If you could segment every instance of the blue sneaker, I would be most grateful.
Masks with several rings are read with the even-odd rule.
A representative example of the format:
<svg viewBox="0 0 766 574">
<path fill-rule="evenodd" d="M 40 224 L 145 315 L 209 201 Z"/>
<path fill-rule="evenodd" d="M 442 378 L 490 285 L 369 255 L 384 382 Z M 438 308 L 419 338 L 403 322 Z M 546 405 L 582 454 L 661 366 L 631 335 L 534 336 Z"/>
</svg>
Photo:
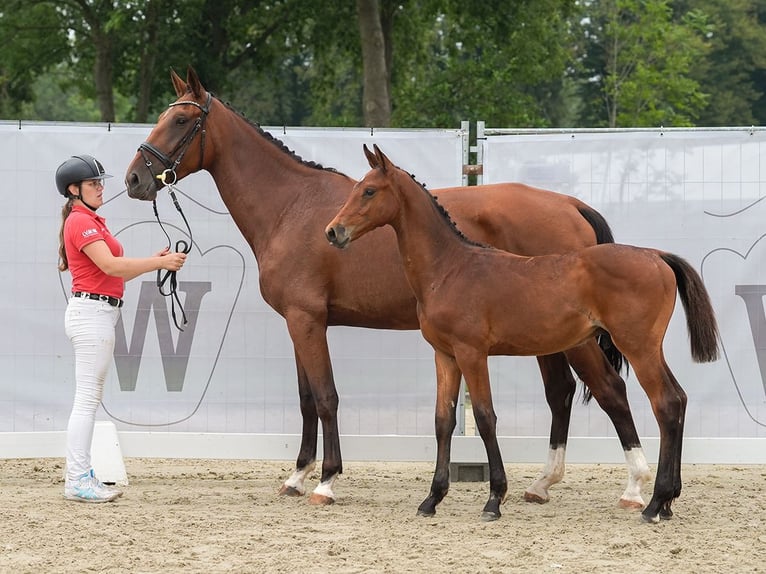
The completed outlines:
<svg viewBox="0 0 766 574">
<path fill-rule="evenodd" d="M 106 489 L 93 475 L 91 470 L 74 480 L 65 480 L 64 498 L 68 500 L 91 503 L 100 503 L 111 502 L 120 496 L 119 493 Z"/>
<path fill-rule="evenodd" d="M 104 490 L 113 492 L 117 494 L 117 497 L 121 497 L 123 494 L 122 490 L 121 490 L 110 484 L 110 485 L 104 483 L 97 479 L 94 473 L 94 469 L 90 469 L 90 474 L 91 478 L 97 482 L 100 488 Z"/>
</svg>

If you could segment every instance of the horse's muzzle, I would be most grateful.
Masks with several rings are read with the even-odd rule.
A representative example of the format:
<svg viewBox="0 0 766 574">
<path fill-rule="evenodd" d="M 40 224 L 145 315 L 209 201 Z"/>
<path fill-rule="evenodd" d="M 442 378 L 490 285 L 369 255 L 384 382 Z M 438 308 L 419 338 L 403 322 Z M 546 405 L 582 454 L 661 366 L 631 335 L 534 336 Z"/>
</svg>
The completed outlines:
<svg viewBox="0 0 766 574">
<path fill-rule="evenodd" d="M 350 237 L 346 229 L 343 225 L 337 224 L 328 226 L 325 231 L 325 234 L 330 244 L 338 248 L 346 248 L 350 242 Z"/>
<path fill-rule="evenodd" d="M 155 200 L 158 189 L 163 185 L 157 180 L 153 180 L 147 183 L 143 181 L 135 171 L 128 173 L 125 182 L 127 193 L 130 198 L 146 201 Z"/>
</svg>

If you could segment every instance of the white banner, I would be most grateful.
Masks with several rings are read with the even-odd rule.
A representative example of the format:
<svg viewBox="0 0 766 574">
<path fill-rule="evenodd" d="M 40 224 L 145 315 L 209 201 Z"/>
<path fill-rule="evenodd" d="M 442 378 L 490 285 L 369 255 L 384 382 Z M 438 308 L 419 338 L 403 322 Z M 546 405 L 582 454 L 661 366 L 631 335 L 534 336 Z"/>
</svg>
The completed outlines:
<svg viewBox="0 0 766 574">
<path fill-rule="evenodd" d="M 685 437 L 766 437 L 766 319 L 763 300 L 766 293 L 766 201 L 766 131 L 751 129 L 707 130 L 630 130 L 622 132 L 555 131 L 504 133 L 487 129 L 482 145 L 485 183 L 516 181 L 574 195 L 599 210 L 609 222 L 618 242 L 663 249 L 684 256 L 702 275 L 717 313 L 723 346 L 722 359 L 710 364 L 695 364 L 691 360 L 683 310 L 679 302 L 665 340 L 667 362 L 688 395 Z M 493 388 L 501 435 L 546 434 L 549 416 L 539 385 L 529 381 L 538 377 L 534 364 L 515 364 L 500 358 L 493 373 Z M 570 431 L 573 436 L 613 436 L 612 425 L 594 403 L 587 409 L 575 408 Z M 646 396 L 632 373 L 628 380 L 629 397 L 640 436 L 659 436 Z"/>
<path fill-rule="evenodd" d="M 201 172 L 179 182 L 179 200 L 190 223 L 196 245 L 178 278 L 187 309 L 199 305 L 199 313 L 182 334 L 171 325 L 169 300 L 158 295 L 153 273 L 127 283 L 121 323 L 117 327 L 116 359 L 106 384 L 100 419 L 111 418 L 120 430 L 150 430 L 240 433 L 301 433 L 294 351 L 284 321 L 260 297 L 256 259 L 227 212 L 209 175 Z M 3 326 L 0 350 L 0 432 L 65 430 L 74 394 L 74 369 L 71 345 L 64 332 L 63 318 L 70 286 L 70 276 L 57 270 L 58 237 L 63 200 L 54 186 L 55 167 L 72 154 L 87 153 L 96 156 L 114 177 L 106 181 L 106 203 L 99 211 L 130 256 L 146 256 L 159 250 L 168 243 L 154 217 L 151 204 L 128 198 L 122 181 L 127 167 L 152 126 L 49 124 L 20 124 L 0 123 L 0 175 L 4 184 L 5 208 L 0 215 L 0 262 L 4 279 L 0 285 L 0 314 Z M 345 434 L 432 434 L 435 382 L 432 351 L 417 331 L 397 332 L 334 327 L 329 329 L 330 346 L 340 400 L 340 431 Z M 361 145 L 376 143 L 396 162 L 401 162 L 432 188 L 462 184 L 463 131 L 457 130 L 399 130 L 271 128 L 272 133 L 302 157 L 359 178 L 369 169 Z M 173 241 L 184 237 L 185 228 L 166 193 L 159 194 L 158 209 Z"/>
</svg>

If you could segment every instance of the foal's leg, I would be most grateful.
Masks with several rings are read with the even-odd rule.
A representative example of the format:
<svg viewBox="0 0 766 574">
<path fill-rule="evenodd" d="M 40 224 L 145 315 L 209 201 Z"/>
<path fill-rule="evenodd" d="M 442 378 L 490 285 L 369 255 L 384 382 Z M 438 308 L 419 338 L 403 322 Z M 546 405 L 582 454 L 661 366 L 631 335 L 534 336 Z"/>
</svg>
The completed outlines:
<svg viewBox="0 0 766 574">
<path fill-rule="evenodd" d="M 640 442 L 627 398 L 625 383 L 608 361 L 598 344 L 594 340 L 566 352 L 567 357 L 575 371 L 588 387 L 598 403 L 612 421 L 624 451 L 628 474 L 628 484 L 618 503 L 620 507 L 630 509 L 640 509 L 644 507 L 644 501 L 641 495 L 642 486 L 651 479 L 651 474 Z"/>
<path fill-rule="evenodd" d="M 296 354 L 296 362 L 300 408 L 303 422 L 301 443 L 296 463 L 296 468 L 292 475 L 285 481 L 279 491 L 279 495 L 294 496 L 302 496 L 305 492 L 305 479 L 314 470 L 316 461 L 318 426 L 318 417 L 314 397 L 310 388 L 305 370 Z"/>
<path fill-rule="evenodd" d="M 334 382 L 326 336 L 326 321 L 324 316 L 316 316 L 303 310 L 291 310 L 285 314 L 289 333 L 293 342 L 296 355 L 304 369 L 310 391 L 314 398 L 316 413 L 322 424 L 323 438 L 323 462 L 320 483 L 315 489 L 309 499 L 309 503 L 323 505 L 331 504 L 336 500 L 332 487 L 338 475 L 342 473 L 342 462 L 337 419 L 338 397 Z"/>
<path fill-rule="evenodd" d="M 462 371 L 471 397 L 472 407 L 477 427 L 484 443 L 488 458 L 490 477 L 490 495 L 482 513 L 482 520 L 489 521 L 498 519 L 501 515 L 499 507 L 505 500 L 507 493 L 507 480 L 496 433 L 496 424 L 497 418 L 493 407 L 486 353 L 482 353 L 476 349 L 464 348 L 460 350 L 456 349 L 456 358 L 458 365 Z"/>
<path fill-rule="evenodd" d="M 565 472 L 565 459 L 572 403 L 576 387 L 576 383 L 566 358 L 561 352 L 557 354 L 537 357 L 543 381 L 546 399 L 551 412 L 551 425 L 548 458 L 540 476 L 525 490 L 524 499 L 528 502 L 546 503 L 549 499 L 549 487 L 561 481 Z"/>
<path fill-rule="evenodd" d="M 449 487 L 449 466 L 452 435 L 456 425 L 456 410 L 461 378 L 461 373 L 454 358 L 437 350 L 435 354 L 437 389 L 435 416 L 435 431 L 437 443 L 437 455 L 436 466 L 429 495 L 419 506 L 417 514 L 421 516 L 433 516 L 436 511 L 436 507 L 447 494 Z"/>
<path fill-rule="evenodd" d="M 679 440 L 676 446 L 676 451 L 674 454 L 674 461 L 675 463 L 673 471 L 674 477 L 674 491 L 673 498 L 664 505 L 660 510 L 660 519 L 669 520 L 673 515 L 671 508 L 672 500 L 679 497 L 682 489 L 681 466 L 683 441 Z M 663 363 L 665 370 L 666 380 L 670 381 L 676 393 L 680 398 L 682 405 L 682 412 L 685 413 L 687 402 L 687 396 L 675 377 L 663 359 Z M 680 434 L 683 438 L 685 420 L 685 416 L 682 415 L 680 423 Z"/>
<path fill-rule="evenodd" d="M 672 515 L 670 508 L 672 501 L 681 494 L 681 453 L 687 396 L 667 367 L 660 348 L 650 355 L 643 355 L 638 359 L 626 354 L 642 387 L 647 394 L 659 427 L 660 437 L 660 449 L 653 495 L 651 500 L 642 513 L 643 519 L 649 522 L 658 522 L 660 518 L 669 519 Z"/>
</svg>

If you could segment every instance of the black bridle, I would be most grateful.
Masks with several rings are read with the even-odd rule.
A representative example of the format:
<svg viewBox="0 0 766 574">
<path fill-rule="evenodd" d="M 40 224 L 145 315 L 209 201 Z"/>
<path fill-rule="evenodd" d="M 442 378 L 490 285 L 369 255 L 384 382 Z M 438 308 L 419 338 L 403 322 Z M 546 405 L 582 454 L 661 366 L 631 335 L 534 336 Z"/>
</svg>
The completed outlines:
<svg viewBox="0 0 766 574">
<path fill-rule="evenodd" d="M 147 168 L 153 177 L 157 179 L 167 188 L 175 207 L 181 216 L 188 231 L 189 241 L 178 240 L 175 245 L 176 252 L 190 253 L 193 242 L 192 232 L 175 194 L 175 184 L 178 180 L 176 169 L 183 159 L 196 135 L 201 133 L 199 170 L 203 167 L 206 134 L 205 125 L 210 108 L 212 97 L 208 91 L 207 100 L 204 106 L 194 101 L 189 100 L 174 102 L 168 106 L 191 105 L 200 109 L 201 113 L 194 123 L 171 152 L 167 155 L 153 145 L 146 141 L 140 144 L 138 150 L 142 157 Z M 180 331 L 184 331 L 178 324 L 175 308 L 177 303 L 185 326 L 188 322 L 184 310 L 177 292 L 177 271 L 166 270 L 163 276 L 162 270 L 158 270 L 156 284 L 162 296 L 171 297 L 171 314 L 175 325 Z M 155 216 L 163 232 L 168 240 L 168 249 L 170 249 L 172 242 L 159 216 L 155 199 L 152 203 Z M 155 174 L 152 170 L 153 163 L 146 153 L 154 155 L 166 168 L 159 174 Z M 168 290 L 163 290 L 167 282 Z"/>
</svg>

